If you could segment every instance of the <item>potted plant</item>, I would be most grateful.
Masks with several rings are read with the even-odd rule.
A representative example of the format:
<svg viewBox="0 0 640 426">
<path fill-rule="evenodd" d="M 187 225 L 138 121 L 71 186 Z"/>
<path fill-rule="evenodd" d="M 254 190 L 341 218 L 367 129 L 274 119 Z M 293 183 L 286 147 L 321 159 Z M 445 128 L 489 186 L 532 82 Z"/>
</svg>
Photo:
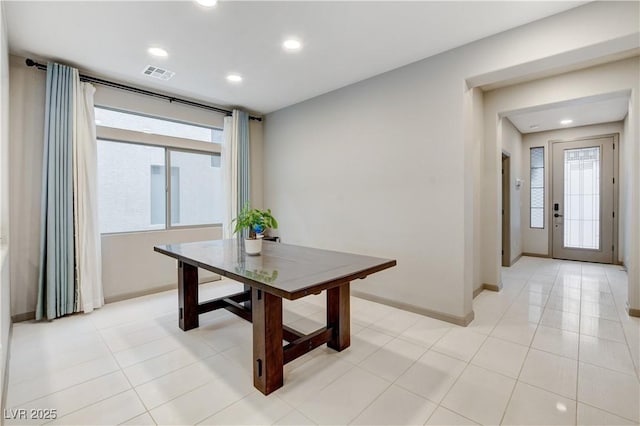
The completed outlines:
<svg viewBox="0 0 640 426">
<path fill-rule="evenodd" d="M 245 250 L 248 255 L 259 255 L 262 248 L 262 239 L 267 228 L 277 229 L 278 225 L 277 220 L 272 216 L 270 208 L 265 211 L 251 208 L 246 203 L 238 215 L 233 221 L 235 222 L 234 233 L 238 233 L 247 228 L 249 232 L 248 238 L 245 239 Z"/>
</svg>

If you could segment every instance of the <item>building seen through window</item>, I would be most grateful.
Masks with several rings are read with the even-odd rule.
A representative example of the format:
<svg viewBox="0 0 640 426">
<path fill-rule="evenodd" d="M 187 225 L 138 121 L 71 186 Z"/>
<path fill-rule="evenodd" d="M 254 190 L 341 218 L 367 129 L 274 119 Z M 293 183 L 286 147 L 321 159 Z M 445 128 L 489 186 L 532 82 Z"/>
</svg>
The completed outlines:
<svg viewBox="0 0 640 426">
<path fill-rule="evenodd" d="M 222 182 L 219 147 L 223 130 L 154 118 L 96 107 L 96 125 L 126 130 L 123 134 L 129 136 L 131 140 L 116 140 L 98 137 L 98 172 L 100 229 L 102 233 L 134 232 L 159 230 L 183 226 L 198 226 L 222 223 Z M 154 137 L 138 138 L 141 133 L 162 135 L 188 140 L 212 143 L 203 151 L 190 148 L 181 149 L 178 142 L 170 146 L 147 142 Z"/>
</svg>

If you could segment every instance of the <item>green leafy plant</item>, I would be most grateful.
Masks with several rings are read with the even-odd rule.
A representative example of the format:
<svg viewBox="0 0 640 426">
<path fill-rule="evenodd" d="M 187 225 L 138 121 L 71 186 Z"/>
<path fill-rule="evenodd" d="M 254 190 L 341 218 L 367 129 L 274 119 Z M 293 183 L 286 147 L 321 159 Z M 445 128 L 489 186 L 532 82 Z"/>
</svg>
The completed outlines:
<svg viewBox="0 0 640 426">
<path fill-rule="evenodd" d="M 234 233 L 238 233 L 247 227 L 249 230 L 249 239 L 255 239 L 257 234 L 263 234 L 267 228 L 278 229 L 278 224 L 275 218 L 273 217 L 270 209 L 265 210 L 265 211 L 257 209 L 251 209 L 248 204 L 246 204 L 239 213 L 237 218 L 233 219 L 233 222 L 235 222 Z"/>
</svg>

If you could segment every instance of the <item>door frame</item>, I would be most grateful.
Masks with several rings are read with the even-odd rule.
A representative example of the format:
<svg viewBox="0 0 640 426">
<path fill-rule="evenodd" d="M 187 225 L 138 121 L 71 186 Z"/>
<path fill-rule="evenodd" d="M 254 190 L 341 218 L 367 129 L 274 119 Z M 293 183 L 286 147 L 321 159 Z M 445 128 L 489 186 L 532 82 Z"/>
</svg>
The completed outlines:
<svg viewBox="0 0 640 426">
<path fill-rule="evenodd" d="M 615 181 L 613 191 L 613 207 L 615 214 L 613 221 L 612 239 L 614 248 L 613 253 L 613 260 L 612 264 L 621 265 L 622 263 L 619 259 L 619 243 L 618 239 L 619 233 L 619 216 L 620 218 L 619 193 L 620 182 L 619 173 L 619 133 L 611 133 L 564 139 L 553 139 L 549 140 L 546 148 L 549 154 L 549 178 L 548 205 L 546 219 L 550 225 L 548 231 L 548 249 L 549 257 L 553 258 L 553 222 L 553 171 L 554 167 L 553 162 L 553 145 L 557 143 L 585 141 L 609 137 L 613 137 L 613 158 L 614 162 L 613 169 L 613 173 Z"/>
<path fill-rule="evenodd" d="M 501 193 L 502 213 L 501 221 L 502 225 L 502 249 L 501 264 L 503 267 L 507 267 L 511 266 L 511 221 L 510 202 L 511 198 L 510 187 L 510 165 L 511 158 L 510 153 L 503 150 L 502 152 L 501 159 L 502 180 L 501 185 L 502 189 Z"/>
</svg>

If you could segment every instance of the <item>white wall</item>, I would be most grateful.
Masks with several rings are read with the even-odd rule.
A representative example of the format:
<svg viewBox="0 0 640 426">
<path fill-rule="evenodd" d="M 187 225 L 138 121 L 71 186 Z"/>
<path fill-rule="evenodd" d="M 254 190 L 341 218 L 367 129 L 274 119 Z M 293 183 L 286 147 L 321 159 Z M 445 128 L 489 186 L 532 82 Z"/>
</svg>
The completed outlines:
<svg viewBox="0 0 640 426">
<path fill-rule="evenodd" d="M 619 198 L 620 202 L 619 210 L 620 214 L 620 220 L 619 224 L 620 230 L 619 244 L 620 248 L 620 259 L 624 265 L 629 265 L 632 239 L 631 237 L 630 220 L 633 199 L 631 191 L 634 185 L 629 185 L 633 178 L 632 174 L 633 164 L 633 149 L 631 149 L 633 142 L 632 136 L 629 129 L 632 118 L 630 114 L 631 110 L 630 108 L 623 122 L 623 128 L 620 140 L 619 162 L 620 186 Z M 631 100 L 630 98 L 629 103 L 631 109 Z"/>
<path fill-rule="evenodd" d="M 10 304 L 10 273 L 9 248 L 9 133 L 9 59 L 4 11 L 4 3 L 0 3 L 0 10 L 0 401 L 4 401 L 4 395 L 5 369 L 8 352 L 9 334 L 11 321 Z"/>
<path fill-rule="evenodd" d="M 523 194 L 523 205 L 521 214 L 522 228 L 523 252 L 542 255 L 549 255 L 549 213 L 551 209 L 551 191 L 549 178 L 551 170 L 550 168 L 551 154 L 549 140 L 568 140 L 592 136 L 619 133 L 622 140 L 623 127 L 622 122 L 617 122 L 555 130 L 542 132 L 530 133 L 523 135 L 523 154 L 521 165 L 524 177 Z M 529 149 L 533 147 L 545 147 L 545 168 L 544 172 L 545 192 L 544 206 L 545 210 L 545 229 L 530 228 L 530 199 L 529 195 L 530 187 L 530 181 L 529 177 L 530 163 Z M 622 221 L 619 225 L 619 256 L 622 256 L 622 241 L 625 225 Z M 622 179 L 618 181 L 621 185 L 628 184 L 630 177 L 621 175 Z M 618 154 L 621 160 L 625 157 L 625 153 L 619 150 Z M 620 206 L 619 213 L 625 209 Z"/>
<path fill-rule="evenodd" d="M 522 164 L 522 135 L 517 129 L 506 117 L 502 122 L 502 150 L 510 155 L 509 187 L 510 185 L 510 215 L 509 219 L 510 229 L 510 262 L 515 261 L 522 253 L 522 237 L 521 214 L 523 194 L 523 187 L 516 187 L 516 179 L 523 179 Z"/>
<path fill-rule="evenodd" d="M 105 301 L 111 301 L 163 289 L 177 284 L 177 260 L 153 251 L 154 245 L 217 239 L 221 239 L 221 227 L 207 227 L 181 230 L 142 232 L 138 233 L 106 234 L 102 236 L 103 281 Z M 199 270 L 199 278 L 209 278 L 214 275 L 207 271 Z"/>
<path fill-rule="evenodd" d="M 39 239 L 41 194 L 44 120 L 45 82 L 42 72 L 24 65 L 24 59 L 10 56 L 10 141 L 10 164 L 11 186 L 10 190 L 11 208 L 10 215 L 11 221 L 10 238 L 12 242 L 11 251 L 11 316 L 34 311 L 37 294 L 38 270 L 40 243 Z"/>
<path fill-rule="evenodd" d="M 398 267 L 353 283 L 352 290 L 402 303 L 413 309 L 430 309 L 462 319 L 468 314 L 463 308 L 464 288 L 464 245 L 465 227 L 464 189 L 465 173 L 461 126 L 455 122 L 462 111 L 463 79 L 449 79 L 452 57 L 439 57 L 367 80 L 267 116 L 265 124 L 265 203 L 280 221 L 280 234 L 284 242 L 398 259 Z M 449 98 L 451 93 L 458 94 L 451 102 L 442 104 L 439 99 Z"/>
<path fill-rule="evenodd" d="M 25 67 L 24 58 L 11 56 L 11 145 L 10 149 L 12 186 L 11 235 L 16 244 L 12 246 L 11 274 L 12 280 L 11 315 L 23 317 L 35 310 L 38 282 L 41 188 L 44 110 L 46 73 L 33 68 Z M 154 252 L 153 245 L 221 238 L 221 230 L 218 226 L 166 231 L 154 231 L 125 234 L 106 234 L 102 236 L 103 286 L 106 301 L 120 299 L 166 288 L 177 283 L 177 276 L 175 260 Z M 223 114 L 154 99 L 102 86 L 96 85 L 95 104 L 193 123 L 223 128 Z M 250 121 L 250 131 L 252 155 L 252 182 L 256 183 L 252 196 L 255 206 L 262 202 L 261 172 L 262 124 L 255 121 Z M 201 277 L 210 278 L 213 274 L 201 270 Z"/>
<path fill-rule="evenodd" d="M 631 237 L 627 244 L 629 254 L 625 263 L 628 269 L 628 276 L 629 284 L 628 297 L 629 309 L 636 316 L 640 316 L 640 190 L 640 83 L 637 78 L 640 71 L 637 68 L 635 86 L 630 98 L 627 127 L 625 129 L 625 140 L 626 146 L 625 151 L 631 160 L 628 168 L 620 172 L 626 176 L 630 176 L 630 186 L 628 190 L 630 196 L 627 201 L 631 206 L 625 219 L 627 223 L 626 227 L 629 231 L 627 235 Z"/>
<path fill-rule="evenodd" d="M 472 192 L 472 197 L 465 197 L 466 201 L 472 200 L 473 204 L 465 208 L 473 210 L 473 222 L 469 225 L 473 230 L 473 235 L 464 235 L 473 241 L 465 243 L 465 248 L 472 247 L 472 253 L 465 253 L 465 257 L 471 259 L 472 265 L 471 278 L 474 294 L 478 294 L 483 285 L 481 274 L 481 262 L 483 249 L 481 237 L 482 223 L 481 211 L 480 207 L 482 203 L 482 163 L 484 156 L 484 142 L 483 137 L 484 133 L 483 94 L 482 89 L 474 88 L 465 95 L 465 99 L 471 98 L 471 105 L 472 111 L 464 114 L 465 118 L 472 117 L 472 124 L 466 123 L 465 128 L 471 127 L 472 133 L 465 138 L 466 144 L 466 151 L 470 151 L 471 155 L 466 155 L 467 160 L 472 160 L 471 164 L 465 166 L 466 178 L 465 187 Z"/>
<path fill-rule="evenodd" d="M 455 321 L 469 320 L 473 314 L 471 308 L 477 247 L 474 223 L 478 208 L 482 209 L 480 274 L 483 282 L 496 285 L 500 283 L 498 209 L 499 180 L 497 174 L 501 145 L 496 134 L 497 114 L 491 122 L 485 121 L 485 144 L 482 150 L 475 148 L 473 141 L 483 137 L 473 134 L 473 93 L 464 86 L 466 78 L 537 61 L 546 61 L 548 68 L 575 64 L 585 58 L 573 53 L 589 51 L 598 46 L 600 55 L 615 53 L 607 42 L 638 34 L 638 5 L 634 3 L 593 3 L 462 47 L 340 89 L 268 115 L 265 124 L 265 202 L 280 220 L 283 241 L 394 258 L 398 260 L 398 267 L 353 284 L 353 290 L 368 297 L 429 314 L 442 314 Z M 473 178 L 477 172 L 474 167 L 481 167 L 482 195 L 478 198 Z M 479 207 L 474 201 L 483 200 Z"/>
</svg>

